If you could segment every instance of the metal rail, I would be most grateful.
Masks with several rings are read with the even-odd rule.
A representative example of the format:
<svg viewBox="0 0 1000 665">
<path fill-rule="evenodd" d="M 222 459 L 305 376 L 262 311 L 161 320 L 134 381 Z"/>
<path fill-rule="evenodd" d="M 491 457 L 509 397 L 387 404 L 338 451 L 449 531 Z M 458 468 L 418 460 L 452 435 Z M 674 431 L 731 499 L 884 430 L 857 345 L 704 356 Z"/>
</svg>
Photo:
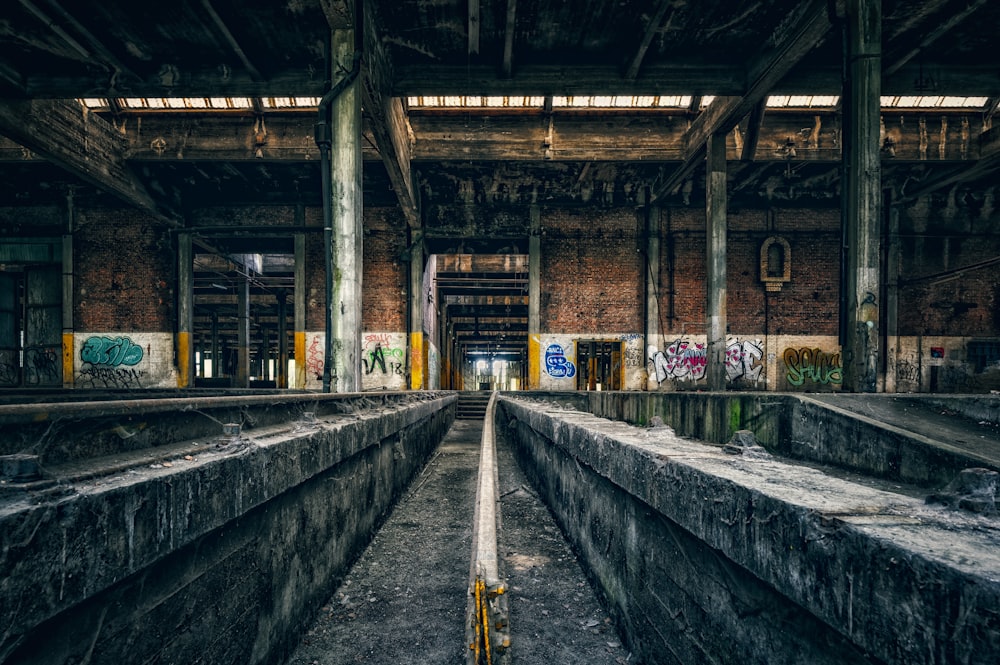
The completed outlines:
<svg viewBox="0 0 1000 665">
<path fill-rule="evenodd" d="M 497 532 L 499 528 L 498 493 L 498 473 L 496 460 L 495 434 L 493 424 L 497 392 L 490 397 L 484 420 L 473 530 L 472 556 L 466 628 L 467 652 L 466 662 L 472 665 L 509 664 L 510 630 L 506 589 L 500 574 L 497 547 Z"/>
</svg>

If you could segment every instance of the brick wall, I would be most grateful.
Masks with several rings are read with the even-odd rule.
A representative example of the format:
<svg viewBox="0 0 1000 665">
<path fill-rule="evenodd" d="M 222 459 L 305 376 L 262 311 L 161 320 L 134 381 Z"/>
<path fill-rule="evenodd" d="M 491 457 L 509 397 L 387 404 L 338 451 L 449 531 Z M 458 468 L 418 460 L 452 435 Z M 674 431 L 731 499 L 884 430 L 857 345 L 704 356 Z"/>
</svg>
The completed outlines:
<svg viewBox="0 0 1000 665">
<path fill-rule="evenodd" d="M 74 322 L 77 329 L 92 331 L 125 332 L 172 332 L 175 326 L 176 312 L 176 249 L 169 229 L 142 213 L 126 210 L 88 210 L 79 212 L 74 239 Z"/>
<path fill-rule="evenodd" d="M 397 208 L 367 208 L 365 212 L 363 253 L 364 257 L 362 317 L 362 330 L 393 331 L 406 331 L 408 324 L 406 320 L 407 302 L 408 265 L 399 259 L 407 244 L 405 219 Z"/>
<path fill-rule="evenodd" d="M 840 218 L 838 210 L 816 210 L 782 209 L 730 211 L 727 244 L 727 323 L 731 334 L 833 334 L 837 332 Z M 664 209 L 661 213 L 660 297 L 661 324 L 664 334 L 688 333 L 703 334 L 705 321 L 705 285 L 706 279 L 705 212 L 693 209 Z M 765 239 L 777 235 L 790 243 L 791 279 L 777 292 L 767 292 L 760 278 L 760 251 Z"/>
<path fill-rule="evenodd" d="M 574 333 L 600 335 L 606 333 L 638 332 L 642 330 L 644 302 L 643 255 L 638 252 L 637 213 L 631 207 L 609 210 L 544 209 L 542 213 L 540 324 L 542 331 L 549 333 Z"/>
</svg>

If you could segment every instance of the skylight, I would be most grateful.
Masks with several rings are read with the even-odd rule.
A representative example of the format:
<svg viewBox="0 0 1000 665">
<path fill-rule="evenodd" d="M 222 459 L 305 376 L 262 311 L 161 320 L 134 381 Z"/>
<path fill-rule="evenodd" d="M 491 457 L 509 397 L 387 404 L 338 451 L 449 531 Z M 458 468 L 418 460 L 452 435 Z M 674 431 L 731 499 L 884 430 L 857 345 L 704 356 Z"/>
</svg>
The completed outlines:
<svg viewBox="0 0 1000 665">
<path fill-rule="evenodd" d="M 570 110 L 661 109 L 689 109 L 695 97 L 688 95 L 631 95 L 625 96 L 603 95 L 581 95 L 577 96 L 555 96 L 551 98 L 553 108 Z M 254 100 L 249 97 L 135 97 L 115 99 L 121 110 L 144 111 L 202 110 L 206 111 L 255 109 Z M 447 96 L 412 96 L 407 98 L 408 107 L 418 109 L 542 109 L 545 104 L 545 96 L 475 96 L 451 95 Z M 989 97 L 957 96 L 881 96 L 881 108 L 908 109 L 981 109 L 988 103 Z M 769 95 L 766 104 L 770 109 L 833 109 L 840 103 L 839 95 Z M 301 110 L 315 110 L 320 102 L 320 97 L 259 97 L 259 108 L 278 111 Z M 78 101 L 90 110 L 108 110 L 110 106 L 108 98 L 82 98 Z M 705 108 L 714 100 L 714 96 L 697 97 L 700 108 Z"/>
<path fill-rule="evenodd" d="M 767 98 L 766 106 L 769 108 L 802 108 L 835 107 L 839 101 L 839 96 L 833 95 L 826 96 L 816 95 L 772 95 Z"/>
<path fill-rule="evenodd" d="M 881 101 L 882 108 L 983 108 L 988 101 L 988 97 L 938 96 L 882 96 Z"/>
<path fill-rule="evenodd" d="M 522 108 L 542 107 L 544 103 L 544 97 L 538 96 L 412 96 L 407 98 L 408 105 L 412 108 Z"/>
</svg>

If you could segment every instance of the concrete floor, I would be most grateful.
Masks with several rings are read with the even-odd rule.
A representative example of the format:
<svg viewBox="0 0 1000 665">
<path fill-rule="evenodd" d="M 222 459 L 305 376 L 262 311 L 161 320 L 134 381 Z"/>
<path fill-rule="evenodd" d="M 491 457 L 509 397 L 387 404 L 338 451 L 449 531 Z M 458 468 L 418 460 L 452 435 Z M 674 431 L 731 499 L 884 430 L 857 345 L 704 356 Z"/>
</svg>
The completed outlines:
<svg viewBox="0 0 1000 665">
<path fill-rule="evenodd" d="M 348 663 L 395 664 L 402 662 L 448 664 L 465 663 L 465 618 L 471 548 L 471 532 L 482 421 L 456 420 L 430 462 L 321 610 L 287 663 L 291 665 L 328 665 Z M 504 441 L 497 441 L 502 523 L 498 546 L 509 591 L 513 662 L 529 665 L 570 662 L 594 665 L 625 663 L 629 655 L 587 581 L 576 558 L 548 511 L 528 485 Z"/>
</svg>

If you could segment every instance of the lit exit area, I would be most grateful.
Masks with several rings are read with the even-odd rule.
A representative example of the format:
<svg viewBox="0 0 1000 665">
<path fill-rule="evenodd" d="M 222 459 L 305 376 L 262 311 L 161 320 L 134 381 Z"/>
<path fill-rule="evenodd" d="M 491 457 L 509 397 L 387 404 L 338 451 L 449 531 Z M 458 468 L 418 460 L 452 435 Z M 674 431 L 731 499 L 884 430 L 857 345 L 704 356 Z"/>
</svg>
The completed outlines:
<svg viewBox="0 0 1000 665">
<path fill-rule="evenodd" d="M 442 388 L 458 390 L 521 390 L 527 388 L 528 284 L 528 256 L 520 254 L 437 254 L 430 257 L 437 305 L 435 312 L 440 332 L 442 361 Z"/>
</svg>

